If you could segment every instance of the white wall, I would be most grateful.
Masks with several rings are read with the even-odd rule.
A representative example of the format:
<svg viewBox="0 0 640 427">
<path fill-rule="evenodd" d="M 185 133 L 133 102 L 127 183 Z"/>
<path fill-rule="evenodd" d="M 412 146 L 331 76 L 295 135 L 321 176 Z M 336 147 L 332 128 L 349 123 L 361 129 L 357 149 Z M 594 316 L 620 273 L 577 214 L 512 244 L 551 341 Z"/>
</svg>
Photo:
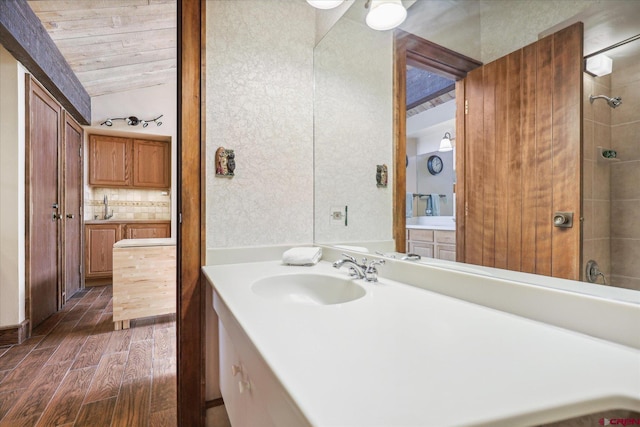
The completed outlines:
<svg viewBox="0 0 640 427">
<path fill-rule="evenodd" d="M 116 136 L 139 137 L 162 137 L 171 141 L 171 208 L 172 236 L 176 237 L 177 175 L 177 81 L 169 84 L 159 85 L 146 88 L 104 95 L 91 98 L 92 110 L 91 126 L 85 127 L 85 140 L 91 133 L 108 134 Z M 125 121 L 114 121 L 113 126 L 109 127 L 99 125 L 108 118 L 136 116 L 140 119 L 153 119 L 162 114 L 162 126 L 157 126 L 153 123 L 144 129 L 142 125 L 128 126 Z M 91 187 L 88 186 L 88 150 L 85 150 L 85 183 L 84 200 L 88 201 L 96 197 Z M 166 197 L 159 194 L 154 198 L 154 191 L 149 190 L 147 200 L 163 201 Z M 89 211 L 90 206 L 85 206 L 85 212 Z M 100 193 L 99 198 L 103 197 Z M 92 219 L 88 217 L 84 219 Z"/>
<path fill-rule="evenodd" d="M 25 319 L 25 171 L 25 69 L 0 45 L 0 221 L 0 327 L 17 325 Z"/>
<path fill-rule="evenodd" d="M 207 248 L 309 243 L 313 241 L 313 51 L 315 40 L 315 11 L 306 2 L 295 0 L 273 2 L 250 0 L 246 1 L 207 1 L 206 103 L 207 133 L 206 210 Z M 236 158 L 235 176 L 231 178 L 215 177 L 214 152 L 220 146 L 234 150 Z"/>
<path fill-rule="evenodd" d="M 322 243 L 376 241 L 392 241 L 392 201 L 393 189 L 392 116 L 393 95 L 392 88 L 392 33 L 375 31 L 367 27 L 365 23 L 342 18 L 318 45 L 315 52 L 315 155 L 315 240 Z M 348 206 L 348 225 L 331 221 L 331 208 Z M 385 189 L 376 187 L 376 166 L 386 164 L 388 168 L 388 185 Z"/>
</svg>

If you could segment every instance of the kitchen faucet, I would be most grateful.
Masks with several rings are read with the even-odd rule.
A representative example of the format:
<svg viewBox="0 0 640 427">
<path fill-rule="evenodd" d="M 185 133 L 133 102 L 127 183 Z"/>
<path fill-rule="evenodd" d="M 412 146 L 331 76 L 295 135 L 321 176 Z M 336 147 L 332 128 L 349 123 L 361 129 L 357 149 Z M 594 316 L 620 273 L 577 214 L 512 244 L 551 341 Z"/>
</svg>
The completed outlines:
<svg viewBox="0 0 640 427">
<path fill-rule="evenodd" d="M 110 215 L 109 213 L 108 208 L 108 198 L 106 194 L 105 193 L 103 201 L 104 205 L 104 219 L 107 220 L 113 217 L 113 209 Z"/>
</svg>

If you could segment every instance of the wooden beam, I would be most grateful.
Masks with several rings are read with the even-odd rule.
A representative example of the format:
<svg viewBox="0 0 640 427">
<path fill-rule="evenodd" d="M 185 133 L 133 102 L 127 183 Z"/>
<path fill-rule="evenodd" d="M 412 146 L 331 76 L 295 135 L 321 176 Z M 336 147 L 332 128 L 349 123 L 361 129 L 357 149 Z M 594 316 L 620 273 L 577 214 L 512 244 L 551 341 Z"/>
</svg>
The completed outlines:
<svg viewBox="0 0 640 427">
<path fill-rule="evenodd" d="M 20 62 L 26 67 L 29 71 L 62 105 L 80 124 L 89 125 L 91 121 L 91 98 L 72 70 L 35 14 L 25 0 L 1 0 L 0 5 L 0 43 Z"/>
<path fill-rule="evenodd" d="M 179 81 L 178 90 L 178 180 L 180 184 L 177 198 L 178 210 L 181 220 L 178 226 L 178 295 L 177 318 L 178 362 L 177 370 L 178 391 L 178 426 L 203 426 L 205 422 L 206 407 L 205 403 L 204 348 L 205 280 L 201 278 L 200 268 L 205 263 L 204 190 L 203 186 L 205 153 L 204 122 L 201 107 L 204 103 L 202 90 L 204 68 L 205 0 L 178 0 L 178 33 L 180 49 L 178 68 Z"/>
</svg>

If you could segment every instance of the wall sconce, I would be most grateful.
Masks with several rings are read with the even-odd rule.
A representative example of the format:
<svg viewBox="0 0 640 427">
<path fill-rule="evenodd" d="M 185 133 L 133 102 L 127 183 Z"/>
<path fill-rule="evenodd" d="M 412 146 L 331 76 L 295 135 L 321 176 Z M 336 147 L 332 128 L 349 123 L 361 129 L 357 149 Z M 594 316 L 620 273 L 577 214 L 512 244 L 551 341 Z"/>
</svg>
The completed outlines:
<svg viewBox="0 0 640 427">
<path fill-rule="evenodd" d="M 364 7 L 370 9 L 366 17 L 366 23 L 372 29 L 381 31 L 393 29 L 403 23 L 407 16 L 407 12 L 402 3 L 401 0 L 367 0 Z"/>
<path fill-rule="evenodd" d="M 126 121 L 129 126 L 137 126 L 138 124 L 142 124 L 142 127 L 145 128 L 151 123 L 156 123 L 157 127 L 162 125 L 162 121 L 158 120 L 164 115 L 161 115 L 153 119 L 147 120 L 138 119 L 140 118 L 133 116 L 126 117 L 120 118 L 109 118 L 100 124 L 110 127 L 113 125 L 113 121 L 120 120 Z"/>
<path fill-rule="evenodd" d="M 319 9 L 332 9 L 338 6 L 343 3 L 344 0 L 307 0 L 308 3 L 312 6 Z"/>
<path fill-rule="evenodd" d="M 451 141 L 452 138 L 450 133 L 446 132 L 440 143 L 439 152 L 445 152 L 452 151 L 453 149 Z"/>
<path fill-rule="evenodd" d="M 594 76 L 603 76 L 612 73 L 612 59 L 605 55 L 601 54 L 596 56 L 587 58 L 586 61 L 585 68 L 588 73 Z"/>
</svg>

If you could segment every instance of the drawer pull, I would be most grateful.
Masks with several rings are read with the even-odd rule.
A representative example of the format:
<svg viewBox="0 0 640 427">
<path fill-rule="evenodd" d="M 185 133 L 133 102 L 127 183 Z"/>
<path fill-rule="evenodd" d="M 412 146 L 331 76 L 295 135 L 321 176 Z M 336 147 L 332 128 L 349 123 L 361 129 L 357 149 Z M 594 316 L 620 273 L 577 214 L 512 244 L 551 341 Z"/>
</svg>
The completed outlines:
<svg viewBox="0 0 640 427">
<path fill-rule="evenodd" d="M 231 367 L 232 376 L 235 376 L 242 371 L 242 367 L 239 365 L 233 364 Z"/>
</svg>

